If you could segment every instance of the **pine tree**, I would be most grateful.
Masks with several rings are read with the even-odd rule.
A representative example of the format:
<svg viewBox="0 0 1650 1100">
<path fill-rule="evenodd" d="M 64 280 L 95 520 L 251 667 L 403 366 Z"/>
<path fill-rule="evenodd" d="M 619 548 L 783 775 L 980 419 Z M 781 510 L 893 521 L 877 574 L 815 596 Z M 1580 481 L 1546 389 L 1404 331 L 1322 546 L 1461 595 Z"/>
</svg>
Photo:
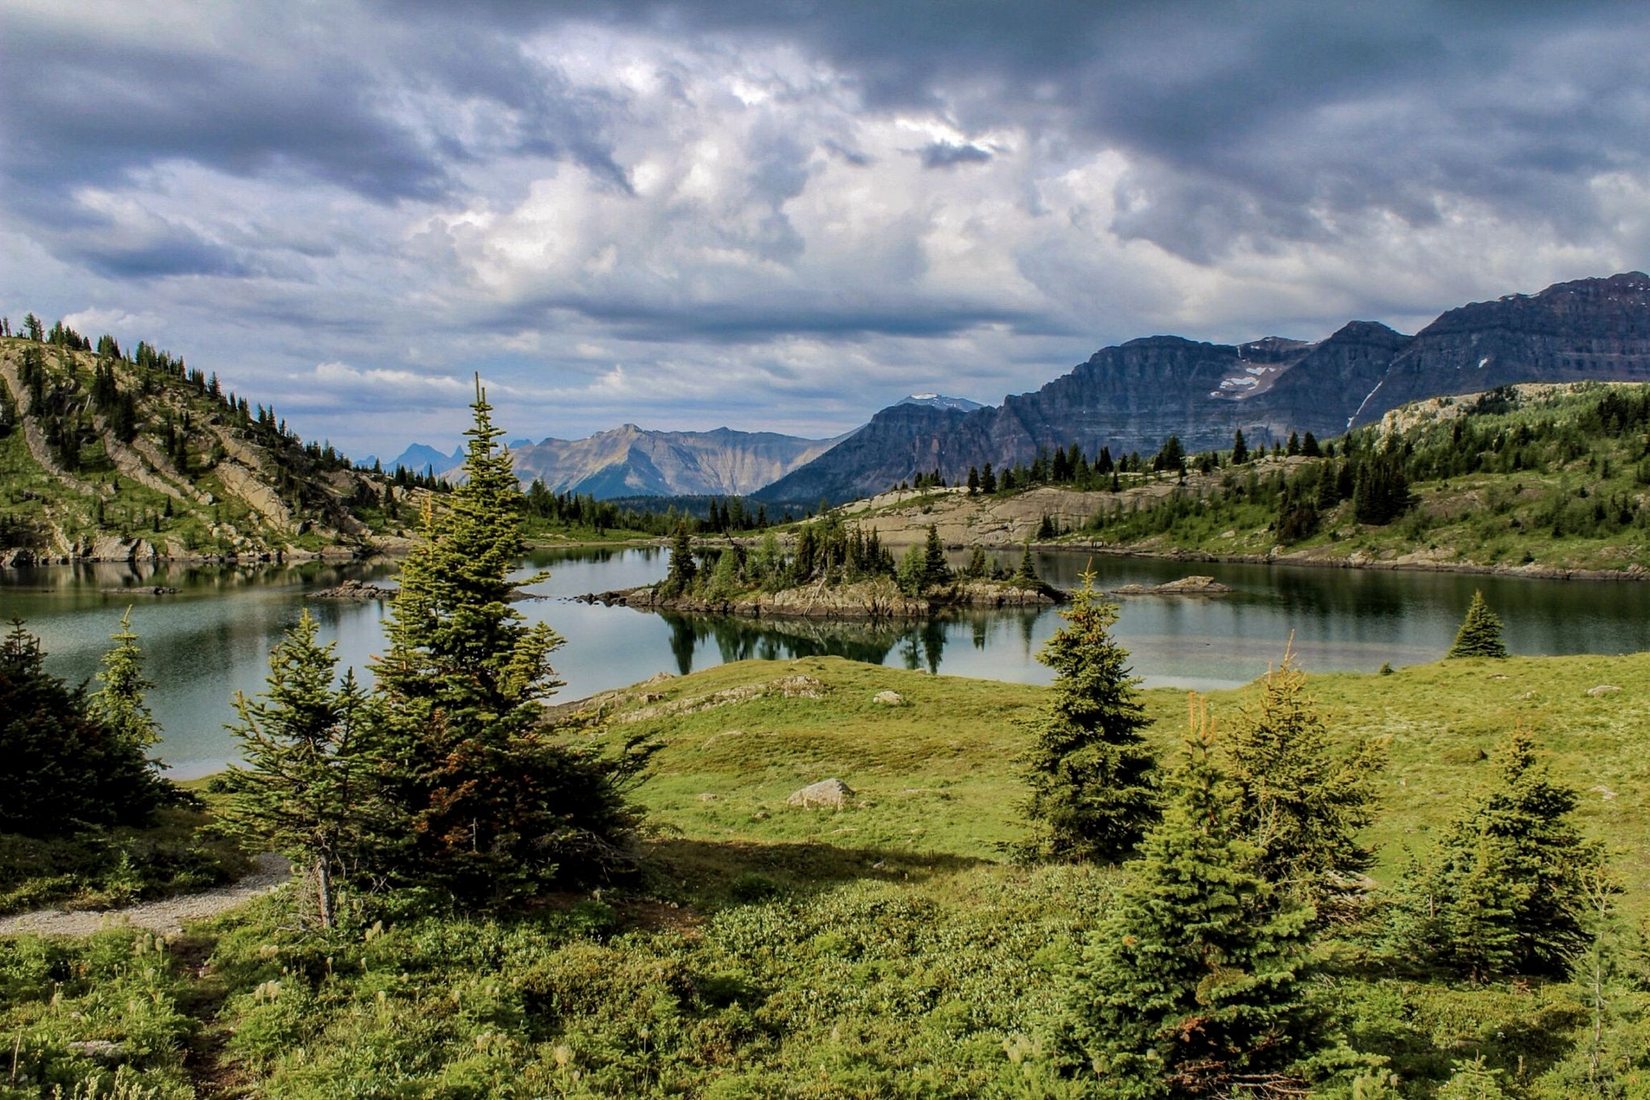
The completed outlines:
<svg viewBox="0 0 1650 1100">
<path fill-rule="evenodd" d="M 1372 853 L 1358 841 L 1357 833 L 1370 822 L 1375 795 L 1374 778 L 1384 756 L 1374 743 L 1363 741 L 1349 753 L 1334 753 L 1326 724 L 1306 692 L 1306 677 L 1293 663 L 1293 654 L 1287 647 L 1281 665 L 1262 677 L 1260 701 L 1242 715 L 1225 742 L 1226 760 L 1238 793 L 1237 820 L 1244 836 L 1259 848 L 1258 872 L 1324 914 L 1355 892 L 1357 876 L 1371 865 Z"/>
<path fill-rule="evenodd" d="M 1090 940 L 1070 986 L 1071 1007 L 1060 1036 L 1061 1056 L 1069 1069 L 1098 1075 L 1108 1097 L 1131 1098 L 1229 1096 L 1240 1090 L 1302 1089 L 1294 1065 L 1323 1046 L 1323 1020 L 1305 996 L 1306 957 L 1311 908 L 1292 903 L 1257 872 L 1258 851 L 1242 837 L 1232 788 L 1218 765 L 1211 726 L 1194 711 L 1193 733 L 1169 782 L 1171 794 L 1162 819 L 1146 839 L 1107 918 Z"/>
<path fill-rule="evenodd" d="M 1159 815 L 1156 766 L 1141 731 L 1148 725 L 1126 663 L 1128 654 L 1109 634 L 1118 612 L 1094 590 L 1092 572 L 1085 572 L 1068 608 L 1060 612 L 1064 621 L 1039 654 L 1039 660 L 1056 671 L 1052 704 L 1024 760 L 1030 793 L 1025 809 L 1035 831 L 1023 854 L 1035 858 L 1113 862 L 1128 855 Z"/>
<path fill-rule="evenodd" d="M 98 676 L 99 688 L 89 699 L 90 711 L 117 737 L 144 754 L 160 741 L 160 730 L 147 705 L 145 692 L 155 685 L 143 676 L 141 647 L 130 625 L 130 606 L 119 621 L 119 630 L 111 636 L 116 645 L 103 656 Z"/>
<path fill-rule="evenodd" d="M 407 558 L 388 630 L 389 650 L 377 664 L 378 739 L 392 803 L 402 815 L 409 851 L 392 856 L 386 874 L 397 881 L 439 885 L 468 900 L 501 900 L 552 880 L 603 873 L 626 861 L 631 816 L 618 785 L 642 763 L 638 755 L 613 764 L 561 744 L 540 728 L 541 701 L 559 686 L 548 659 L 561 640 L 546 624 L 529 626 L 508 601 L 513 587 L 508 575 L 524 549 L 521 492 L 478 380 L 463 481 L 449 496 L 449 509 L 439 524 L 427 513 L 424 538 Z"/>
<path fill-rule="evenodd" d="M 1573 958 L 1589 943 L 1583 917 L 1588 909 L 1588 884 L 1603 860 L 1597 846 L 1584 840 L 1571 817 L 1578 800 L 1573 790 L 1553 782 L 1545 766 L 1537 762 L 1533 739 L 1525 730 L 1514 730 L 1497 754 L 1498 785 L 1451 826 L 1431 867 L 1410 874 L 1400 897 L 1396 942 L 1402 953 L 1479 980 L 1510 973 L 1564 976 Z"/>
<path fill-rule="evenodd" d="M 317 645 L 317 623 L 306 611 L 271 652 L 266 692 L 256 699 L 237 694 L 235 706 L 239 721 L 230 727 L 240 742 L 245 766 L 232 767 L 222 779 L 227 796 L 219 812 L 228 832 L 269 846 L 290 859 L 296 871 L 307 879 L 318 923 L 325 929 L 335 925 L 337 889 L 359 877 L 373 843 L 385 843 L 373 830 L 384 823 L 374 784 L 377 763 L 366 753 L 370 715 L 367 698 L 348 672 L 340 688 L 334 690 L 334 644 Z"/>
<path fill-rule="evenodd" d="M 1459 630 L 1446 658 L 1476 657 L 1497 658 L 1507 658 L 1508 652 L 1502 640 L 1502 622 L 1489 608 L 1480 590 L 1476 590 Z"/>
</svg>

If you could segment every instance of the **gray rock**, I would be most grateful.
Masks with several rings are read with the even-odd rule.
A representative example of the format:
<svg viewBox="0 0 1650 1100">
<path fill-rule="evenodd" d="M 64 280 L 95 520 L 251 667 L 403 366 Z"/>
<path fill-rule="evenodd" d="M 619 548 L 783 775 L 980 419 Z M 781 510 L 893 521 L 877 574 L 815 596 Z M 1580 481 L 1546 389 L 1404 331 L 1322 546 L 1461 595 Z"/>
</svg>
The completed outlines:
<svg viewBox="0 0 1650 1100">
<path fill-rule="evenodd" d="M 1620 692 L 1622 690 L 1618 685 L 1600 684 L 1587 690 L 1586 694 L 1595 698 Z"/>
<path fill-rule="evenodd" d="M 840 809 L 848 805 L 855 792 L 839 779 L 833 777 L 802 788 L 791 794 L 787 800 L 789 806 L 804 808 L 827 808 Z"/>
<path fill-rule="evenodd" d="M 873 695 L 873 702 L 889 706 L 899 706 L 904 705 L 905 700 L 899 693 L 892 690 L 883 690 Z"/>
</svg>

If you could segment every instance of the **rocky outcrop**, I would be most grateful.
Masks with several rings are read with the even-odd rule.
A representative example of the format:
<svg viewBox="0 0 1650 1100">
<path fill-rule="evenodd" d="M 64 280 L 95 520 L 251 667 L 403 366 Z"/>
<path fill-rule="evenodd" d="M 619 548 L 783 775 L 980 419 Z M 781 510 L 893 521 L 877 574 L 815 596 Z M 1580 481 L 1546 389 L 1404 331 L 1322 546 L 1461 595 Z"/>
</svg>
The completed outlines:
<svg viewBox="0 0 1650 1100">
<path fill-rule="evenodd" d="M 646 610 L 778 618 L 916 621 L 962 609 L 992 609 L 1053 606 L 1063 601 L 1063 593 L 1046 585 L 1024 587 L 1008 582 L 982 580 L 964 581 L 915 597 L 903 594 L 890 579 L 879 579 L 832 586 L 815 584 L 773 592 L 753 591 L 722 599 L 663 595 L 655 585 L 579 596 L 579 601 Z"/>
<path fill-rule="evenodd" d="M 1155 585 L 1127 584 L 1110 591 L 1115 595 L 1213 596 L 1226 594 L 1232 591 L 1230 587 L 1217 581 L 1211 576 L 1195 575 Z"/>
<path fill-rule="evenodd" d="M 1518 295 L 1449 311 L 1413 338 L 1374 322 L 1356 321 L 1315 344 L 1273 337 L 1240 345 L 1201 343 L 1173 336 L 1154 336 L 1103 349 L 1075 369 L 1033 392 L 1006 397 L 1002 405 L 966 413 L 918 406 L 891 406 L 833 449 L 755 494 L 762 501 L 812 504 L 822 497 L 834 503 L 871 495 L 935 469 L 954 484 L 965 480 L 969 467 L 1027 465 L 1039 454 L 1076 443 L 1090 456 L 1107 446 L 1114 456 L 1155 453 L 1171 434 L 1189 451 L 1225 449 L 1240 429 L 1253 447 L 1282 442 L 1292 431 L 1332 437 L 1414 399 L 1475 392 L 1518 382 L 1650 379 L 1650 276 L 1635 272 L 1557 285 L 1533 296 Z"/>
</svg>

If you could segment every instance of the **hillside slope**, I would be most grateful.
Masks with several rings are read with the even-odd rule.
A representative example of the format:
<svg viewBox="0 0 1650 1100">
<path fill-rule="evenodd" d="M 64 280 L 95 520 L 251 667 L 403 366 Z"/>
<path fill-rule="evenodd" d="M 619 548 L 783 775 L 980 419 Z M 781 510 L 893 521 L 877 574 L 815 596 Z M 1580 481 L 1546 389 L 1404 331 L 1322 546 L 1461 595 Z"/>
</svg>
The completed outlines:
<svg viewBox="0 0 1650 1100">
<path fill-rule="evenodd" d="M 971 496 L 963 488 L 888 493 L 845 507 L 846 513 L 892 546 L 920 541 L 931 523 L 947 543 L 1011 546 L 1027 541 L 1073 544 L 1106 551 L 1371 567 L 1486 570 L 1557 576 L 1583 571 L 1626 577 L 1650 577 L 1650 385 L 1630 383 L 1523 384 L 1474 395 L 1428 399 L 1387 412 L 1380 422 L 1329 442 L 1322 455 L 1269 455 L 1234 464 L 1230 452 L 1204 456 L 1181 477 L 1174 470 L 1120 473 L 1114 490 L 1107 475 Z M 1387 508 L 1372 508 L 1373 486 L 1392 471 L 1402 474 Z"/>
<path fill-rule="evenodd" d="M 329 446 L 302 443 L 272 411 L 222 391 L 217 380 L 142 342 L 128 357 L 106 336 L 95 353 L 84 338 L 60 326 L 44 339 L 0 338 L 0 488 L 5 504 L 0 520 L 0 565 L 44 561 L 277 556 L 359 552 L 376 533 L 406 533 L 398 518 L 416 519 L 416 509 L 395 501 L 407 491 L 354 467 Z"/>
</svg>

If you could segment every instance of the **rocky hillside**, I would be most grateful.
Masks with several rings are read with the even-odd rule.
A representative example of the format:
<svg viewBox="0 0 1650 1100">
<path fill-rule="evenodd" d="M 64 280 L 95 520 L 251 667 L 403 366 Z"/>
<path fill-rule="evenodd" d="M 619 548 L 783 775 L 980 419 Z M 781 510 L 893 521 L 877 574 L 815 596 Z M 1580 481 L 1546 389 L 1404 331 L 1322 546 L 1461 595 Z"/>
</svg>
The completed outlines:
<svg viewBox="0 0 1650 1100">
<path fill-rule="evenodd" d="M 515 469 L 525 483 L 538 478 L 553 492 L 587 494 L 599 499 L 641 496 L 712 495 L 744 495 L 778 479 L 830 449 L 838 440 L 805 439 L 772 433 L 751 433 L 722 428 L 707 432 L 650 431 L 629 424 L 579 440 L 548 439 L 514 449 Z"/>
<path fill-rule="evenodd" d="M 936 468 L 951 482 L 963 480 L 970 466 L 1028 464 L 1038 452 L 1078 444 L 1091 455 L 1108 446 L 1116 457 L 1135 451 L 1150 455 L 1174 434 L 1189 452 L 1227 447 L 1240 429 L 1251 446 L 1281 442 L 1293 431 L 1331 437 L 1408 402 L 1521 382 L 1650 381 L 1650 277 L 1636 272 L 1555 285 L 1534 296 L 1518 295 L 1450 310 L 1413 337 L 1373 322 L 1352 322 L 1316 344 L 1273 337 L 1232 347 L 1158 335 L 1103 349 L 1074 370 L 1031 393 L 1009 396 L 1002 405 L 964 413 L 918 405 L 887 408 L 838 446 L 755 495 L 774 502 L 842 501 L 867 496 Z"/>
<path fill-rule="evenodd" d="M 404 533 L 399 520 L 416 521 L 416 507 L 383 479 L 356 469 L 331 447 L 302 443 L 273 412 L 222 390 L 215 375 L 209 377 L 143 342 L 128 356 L 107 336 L 94 349 L 88 340 L 59 326 L 46 335 L 0 338 L 0 565 L 44 561 L 287 556 L 357 552 L 376 533 Z"/>
</svg>

